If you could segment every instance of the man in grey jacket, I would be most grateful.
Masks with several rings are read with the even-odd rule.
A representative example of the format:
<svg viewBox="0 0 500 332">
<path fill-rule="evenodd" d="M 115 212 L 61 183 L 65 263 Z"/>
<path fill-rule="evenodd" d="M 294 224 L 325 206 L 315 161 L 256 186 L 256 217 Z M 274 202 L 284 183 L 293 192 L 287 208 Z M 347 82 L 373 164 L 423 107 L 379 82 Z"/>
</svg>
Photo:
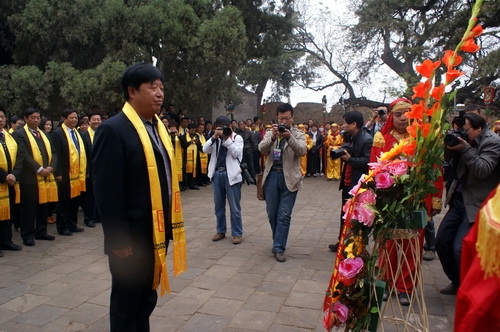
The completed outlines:
<svg viewBox="0 0 500 332">
<path fill-rule="evenodd" d="M 277 116 L 278 124 L 273 125 L 273 129 L 266 133 L 263 139 L 259 144 L 259 149 L 261 153 L 268 154 L 263 175 L 263 183 L 268 217 L 271 226 L 273 239 L 273 252 L 275 257 L 278 262 L 284 262 L 286 259 L 284 255 L 290 226 L 292 212 L 298 191 L 301 186 L 302 174 L 301 175 L 300 157 L 306 154 L 307 150 L 306 143 L 306 139 L 304 133 L 292 127 L 293 123 L 293 107 L 289 104 L 284 103 L 277 106 Z"/>
<path fill-rule="evenodd" d="M 457 139 L 458 144 L 446 148 L 460 152 L 460 159 L 457 170 L 457 178 L 452 183 L 447 196 L 450 208 L 441 223 L 436 238 L 436 248 L 441 264 L 446 275 L 451 280 L 451 284 L 439 291 L 443 294 L 452 295 L 456 294 L 460 283 L 460 266 L 462 242 L 471 228 L 477 213 L 481 205 L 490 192 L 497 186 L 500 181 L 500 137 L 487 128 L 486 122 L 480 115 L 473 113 L 468 113 L 464 115 L 465 121 L 463 128 L 467 134 L 467 141 L 459 137 Z"/>
</svg>

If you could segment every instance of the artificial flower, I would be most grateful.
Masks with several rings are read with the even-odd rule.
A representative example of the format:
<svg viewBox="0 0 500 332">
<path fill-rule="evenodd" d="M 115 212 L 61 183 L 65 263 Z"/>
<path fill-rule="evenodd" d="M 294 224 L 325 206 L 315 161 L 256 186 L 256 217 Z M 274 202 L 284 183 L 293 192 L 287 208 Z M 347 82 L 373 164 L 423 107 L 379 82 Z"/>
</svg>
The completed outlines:
<svg viewBox="0 0 500 332">
<path fill-rule="evenodd" d="M 445 91 L 445 85 L 441 83 L 440 85 L 433 88 L 431 93 L 431 97 L 435 99 L 437 101 L 441 101 Z"/>
<path fill-rule="evenodd" d="M 376 203 L 376 199 L 377 195 L 371 190 L 365 190 L 365 191 L 358 195 L 358 202 L 361 204 L 370 204 L 374 205 Z"/>
<path fill-rule="evenodd" d="M 476 52 L 481 48 L 475 43 L 474 39 L 468 39 L 466 40 L 465 40 L 460 49 L 461 50 L 472 53 Z"/>
<path fill-rule="evenodd" d="M 422 131 L 422 134 L 424 138 L 427 137 L 430 131 L 430 123 L 425 123 L 420 126 L 420 127 Z"/>
<path fill-rule="evenodd" d="M 427 96 L 429 89 L 430 91 L 431 85 L 431 81 L 429 80 L 424 81 L 426 82 L 419 82 L 413 89 L 414 95 L 413 93 L 412 99 L 417 98 L 421 98 L 425 99 Z"/>
<path fill-rule="evenodd" d="M 386 152 L 382 153 L 381 158 L 380 156 L 379 161 L 390 160 L 391 160 L 398 156 L 401 152 L 401 144 L 398 143 L 390 150 Z M 408 114 L 409 112 L 405 113 Z"/>
<path fill-rule="evenodd" d="M 442 59 L 443 63 L 447 66 L 448 70 L 450 70 L 454 67 L 458 66 L 462 61 L 462 57 L 458 55 L 457 54 L 456 52 L 451 50 L 447 50 L 444 55 Z"/>
<path fill-rule="evenodd" d="M 403 160 L 397 162 L 391 163 L 386 167 L 387 171 L 393 175 L 396 176 L 400 177 L 401 176 L 407 174 L 408 168 L 407 162 Z"/>
<path fill-rule="evenodd" d="M 351 278 L 355 278 L 359 273 L 363 267 L 364 265 L 362 258 L 358 257 L 354 258 L 347 258 L 340 262 L 339 267 L 339 273 L 346 278 L 351 279 Z"/>
<path fill-rule="evenodd" d="M 434 116 L 437 111 L 440 110 L 440 102 L 435 102 L 430 109 L 427 109 L 426 114 L 431 117 Z"/>
<path fill-rule="evenodd" d="M 417 121 L 413 121 L 410 126 L 409 125 L 406 129 L 410 136 L 414 138 L 418 137 L 417 136 L 417 132 L 419 127 L 419 125 Z"/>
<path fill-rule="evenodd" d="M 348 307 L 339 302 L 335 302 L 333 305 L 333 310 L 335 314 L 335 315 L 342 324 L 346 322 L 348 317 L 349 310 Z"/>
<path fill-rule="evenodd" d="M 352 219 L 356 220 L 360 223 L 368 227 L 372 226 L 375 219 L 375 213 L 373 209 L 367 204 L 356 204 L 353 212 Z"/>
<path fill-rule="evenodd" d="M 420 104 L 413 104 L 411 109 L 409 112 L 405 113 L 405 117 L 408 119 L 421 119 L 423 116 L 425 107 L 424 105 L 424 101 L 422 100 L 418 103 Z"/>
<path fill-rule="evenodd" d="M 416 71 L 420 73 L 423 77 L 428 78 L 430 77 L 435 70 L 435 69 L 439 67 L 441 63 L 440 61 L 433 62 L 429 59 L 426 59 L 421 65 L 417 65 L 416 67 Z"/>
<path fill-rule="evenodd" d="M 482 34 L 484 29 L 483 28 L 481 24 L 477 24 L 469 33 L 466 38 L 467 39 L 474 38 Z"/>
<path fill-rule="evenodd" d="M 394 184 L 394 180 L 388 172 L 383 172 L 381 173 L 380 173 L 375 176 L 375 180 L 376 188 L 379 189 L 386 189 L 390 187 Z"/>
<path fill-rule="evenodd" d="M 406 155 L 409 156 L 413 156 L 415 155 L 416 147 L 416 142 L 414 139 L 413 141 L 408 144 L 407 144 L 402 148 L 402 152 Z"/>
<path fill-rule="evenodd" d="M 449 70 L 446 74 L 446 84 L 448 84 L 452 82 L 459 77 L 465 74 L 465 73 L 459 70 Z"/>
</svg>

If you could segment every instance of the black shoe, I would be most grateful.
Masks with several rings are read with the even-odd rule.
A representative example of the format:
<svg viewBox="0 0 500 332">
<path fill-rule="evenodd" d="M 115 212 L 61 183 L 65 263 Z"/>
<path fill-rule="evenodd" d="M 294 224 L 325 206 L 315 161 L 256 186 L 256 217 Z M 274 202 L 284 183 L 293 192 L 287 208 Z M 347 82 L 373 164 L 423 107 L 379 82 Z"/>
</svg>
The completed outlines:
<svg viewBox="0 0 500 332">
<path fill-rule="evenodd" d="M 95 226 L 95 221 L 91 220 L 87 222 L 85 222 L 85 223 L 87 227 L 94 228 Z"/>
<path fill-rule="evenodd" d="M 191 190 L 200 190 L 200 188 L 196 186 L 193 186 L 188 188 Z"/>
<path fill-rule="evenodd" d="M 55 236 L 50 235 L 46 233 L 44 234 L 42 234 L 35 236 L 36 241 L 37 240 L 42 240 L 53 241 L 55 238 Z"/>
<path fill-rule="evenodd" d="M 73 228 L 69 229 L 70 231 L 74 233 L 77 232 L 84 232 L 84 228 L 81 228 L 77 226 L 76 226 Z"/>
<path fill-rule="evenodd" d="M 275 251 L 274 256 L 276 259 L 276 261 L 281 262 L 285 262 L 286 260 L 286 258 L 283 252 L 276 252 Z"/>
<path fill-rule="evenodd" d="M 440 289 L 440 293 L 446 295 L 456 295 L 458 290 L 458 286 L 457 288 L 453 283 L 450 283 L 449 285 L 444 288 Z"/>
<path fill-rule="evenodd" d="M 2 251 L 0 251 L 0 257 L 3 257 L 4 255 Z"/>
<path fill-rule="evenodd" d="M 22 250 L 22 247 L 13 243 L 9 243 L 11 244 L 5 244 L 0 246 L 0 249 L 5 250 L 14 251 L 18 251 Z"/>
<path fill-rule="evenodd" d="M 30 240 L 24 240 L 23 243 L 27 246 L 35 246 L 35 241 L 32 239 L 28 239 Z"/>
<path fill-rule="evenodd" d="M 335 243 L 337 244 L 331 244 L 328 246 L 331 251 L 333 252 L 337 252 L 338 247 L 339 243 Z"/>
<path fill-rule="evenodd" d="M 410 302 L 408 294 L 403 292 L 399 292 L 398 294 L 398 298 L 399 302 L 402 306 L 409 306 L 410 304 Z"/>
<path fill-rule="evenodd" d="M 389 297 L 389 290 L 387 289 L 385 289 L 383 295 L 383 301 L 387 301 Z"/>
<path fill-rule="evenodd" d="M 188 188 L 186 187 L 181 187 L 180 191 L 183 192 Z"/>
<path fill-rule="evenodd" d="M 59 234 L 65 236 L 72 236 L 73 234 L 70 230 L 66 229 L 65 229 L 61 231 L 58 231 Z"/>
</svg>

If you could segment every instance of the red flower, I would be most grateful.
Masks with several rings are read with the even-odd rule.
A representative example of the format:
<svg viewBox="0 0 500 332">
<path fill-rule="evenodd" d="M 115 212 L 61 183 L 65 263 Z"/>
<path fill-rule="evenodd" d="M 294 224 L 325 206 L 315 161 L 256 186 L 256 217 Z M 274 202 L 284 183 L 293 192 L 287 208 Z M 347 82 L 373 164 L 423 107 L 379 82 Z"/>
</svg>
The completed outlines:
<svg viewBox="0 0 500 332">
<path fill-rule="evenodd" d="M 422 131 L 424 139 L 426 137 L 427 137 L 430 131 L 430 123 L 424 123 L 424 124 L 420 126 L 420 127 Z"/>
<path fill-rule="evenodd" d="M 440 103 L 436 101 L 430 109 L 427 109 L 426 114 L 431 117 L 435 115 L 435 114 L 440 108 Z"/>
<path fill-rule="evenodd" d="M 439 86 L 433 88 L 432 92 L 431 93 L 431 97 L 435 99 L 436 101 L 440 101 L 442 98 L 444 94 L 445 90 L 445 86 L 444 84 L 440 84 Z"/>
<path fill-rule="evenodd" d="M 465 74 L 464 72 L 457 70 L 449 70 L 446 74 L 446 84 L 448 84 L 450 83 L 459 77 Z"/>
<path fill-rule="evenodd" d="M 481 24 L 477 24 L 470 32 L 468 36 L 467 35 L 467 39 L 472 38 L 474 38 L 482 34 L 483 32 L 483 28 Z"/>
<path fill-rule="evenodd" d="M 454 67 L 458 66 L 462 61 L 462 57 L 458 55 L 457 54 L 456 52 L 451 50 L 447 50 L 444 55 L 442 59 L 443 63 L 447 66 L 449 70 Z"/>
<path fill-rule="evenodd" d="M 424 111 L 424 101 L 420 101 L 420 103 L 418 104 L 413 104 L 411 110 L 405 114 L 405 117 L 408 119 L 420 119 L 423 117 Z"/>
<path fill-rule="evenodd" d="M 410 143 L 404 146 L 403 145 L 402 152 L 409 156 L 413 156 L 415 155 L 416 147 L 416 141 L 414 141 Z"/>
<path fill-rule="evenodd" d="M 464 50 L 462 51 L 473 53 L 479 50 L 481 48 L 475 43 L 474 39 L 467 39 L 462 45 L 460 49 L 460 50 Z"/>
<path fill-rule="evenodd" d="M 417 98 L 417 97 L 420 98 L 425 99 L 431 87 L 431 83 L 430 80 L 426 80 L 425 82 L 420 82 L 414 87 L 413 88 L 414 96 L 413 94 L 412 99 Z"/>
<path fill-rule="evenodd" d="M 429 78 L 435 69 L 439 67 L 441 63 L 441 61 L 432 62 L 430 59 L 426 59 L 421 65 L 417 65 L 416 67 L 416 71 L 422 75 L 424 77 Z"/>
<path fill-rule="evenodd" d="M 419 126 L 417 121 L 413 121 L 410 126 L 409 125 L 406 129 L 410 136 L 416 138 L 417 134 L 417 132 L 418 126 Z"/>
</svg>

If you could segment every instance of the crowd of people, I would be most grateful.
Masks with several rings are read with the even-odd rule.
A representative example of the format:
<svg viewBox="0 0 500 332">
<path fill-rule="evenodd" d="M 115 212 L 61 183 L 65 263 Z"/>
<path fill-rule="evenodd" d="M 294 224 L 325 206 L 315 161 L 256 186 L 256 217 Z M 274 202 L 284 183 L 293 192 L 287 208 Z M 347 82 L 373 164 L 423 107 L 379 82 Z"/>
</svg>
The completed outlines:
<svg viewBox="0 0 500 332">
<path fill-rule="evenodd" d="M 259 118 L 237 121 L 221 115 L 213 123 L 200 116 L 196 121 L 176 111 L 174 105 L 163 106 L 163 76 L 153 65 L 137 64 L 127 68 L 122 80 L 126 102 L 123 111 L 114 112 L 108 119 L 96 111 L 81 117 L 74 109 L 65 109 L 57 127 L 36 108 L 28 108 L 22 116 L 11 115 L 8 126 L 6 110 L 0 110 L 0 203 L 0 250 L 21 251 L 21 246 L 12 242 L 12 229 L 19 230 L 24 246 L 35 246 L 38 240 L 53 241 L 55 236 L 47 233 L 47 223 L 55 223 L 59 235 L 68 237 L 85 230 L 78 226 L 77 211 L 82 207 L 85 225 L 91 228 L 102 221 L 105 235 L 105 251 L 109 255 L 113 285 L 111 299 L 111 325 L 118 330 L 126 324 L 146 324 L 156 302 L 156 287 L 167 289 L 165 258 L 170 239 L 174 244 L 174 271 L 185 270 L 185 241 L 179 192 L 212 185 L 217 231 L 211 240 L 220 241 L 226 237 L 226 199 L 229 203 L 232 241 L 236 245 L 243 241 L 243 227 L 240 202 L 242 182 L 253 180 L 261 173 L 267 213 L 272 232 L 272 251 L 277 262 L 286 262 L 285 254 L 293 207 L 304 178 L 324 176 L 327 181 L 338 181 L 344 204 L 361 175 L 368 172 L 368 164 L 408 135 L 406 113 L 411 109 L 412 101 L 400 97 L 390 104 L 377 106 L 367 122 L 359 111 L 346 112 L 341 123 L 294 123 L 294 108 L 287 103 L 278 106 L 275 120 L 266 124 Z M 500 182 L 500 150 L 499 121 L 491 131 L 478 105 L 470 105 L 452 121 L 455 144 L 446 144 L 442 178 L 434 183 L 438 191 L 427 198 L 428 226 L 418 234 L 424 259 L 431 260 L 438 254 L 445 273 L 452 283 L 440 292 L 455 295 L 460 285 L 460 260 L 462 241 L 471 228 L 482 202 Z M 409 261 L 399 280 L 386 280 L 396 285 L 400 304 L 409 305 L 408 293 L 413 289 L 411 274 L 416 264 Z M 445 189 L 448 209 L 435 237 L 433 217 L 442 210 L 441 198 Z M 133 308 L 143 301 L 149 305 L 139 314 Z M 329 245 L 330 250 L 337 251 L 338 243 Z M 340 235 L 345 220 L 340 215 Z M 246 179 L 242 169 L 248 170 L 250 179 Z M 124 276 L 123 271 L 138 271 Z M 138 272 L 152 270 L 146 276 Z"/>
</svg>

